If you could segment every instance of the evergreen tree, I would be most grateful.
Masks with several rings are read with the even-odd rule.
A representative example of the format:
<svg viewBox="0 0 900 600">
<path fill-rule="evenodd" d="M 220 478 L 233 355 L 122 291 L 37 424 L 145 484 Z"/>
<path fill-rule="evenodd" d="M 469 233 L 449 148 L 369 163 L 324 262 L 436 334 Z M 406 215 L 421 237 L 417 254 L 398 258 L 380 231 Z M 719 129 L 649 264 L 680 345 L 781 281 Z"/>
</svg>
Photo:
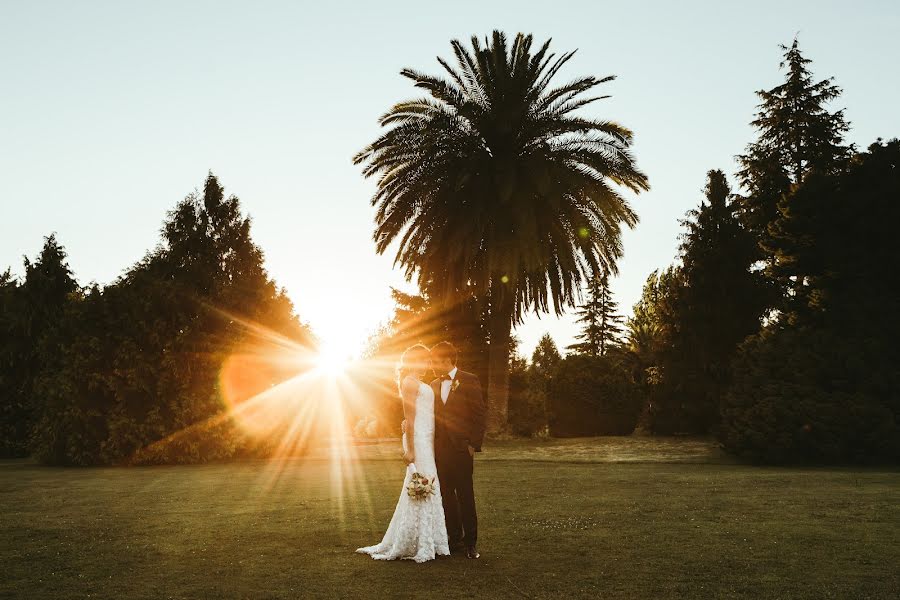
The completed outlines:
<svg viewBox="0 0 900 600">
<path fill-rule="evenodd" d="M 553 374 L 562 358 L 556 345 L 549 333 L 545 333 L 540 339 L 532 354 L 531 363 L 531 367 L 536 377 L 547 381 Z"/>
<path fill-rule="evenodd" d="M 575 337 L 579 342 L 567 348 L 578 353 L 593 356 L 605 356 L 609 350 L 618 344 L 623 330 L 622 325 L 623 317 L 617 313 L 618 305 L 613 299 L 608 279 L 608 271 L 604 271 L 601 276 L 596 276 L 589 281 L 587 301 L 577 310 L 578 322 L 582 324 L 582 332 Z"/>
<path fill-rule="evenodd" d="M 680 249 L 682 262 L 683 288 L 679 297 L 678 310 L 681 335 L 700 344 L 687 344 L 702 354 L 697 360 L 707 364 L 719 360 L 727 363 L 736 345 L 747 336 L 758 331 L 768 297 L 767 288 L 761 273 L 753 268 L 754 258 L 756 254 L 754 238 L 742 223 L 737 212 L 737 205 L 723 172 L 719 170 L 710 170 L 707 175 L 705 198 L 698 209 L 690 211 L 682 224 L 685 228 Z"/>
<path fill-rule="evenodd" d="M 722 440 L 729 451 L 765 461 L 868 462 L 900 461 L 900 351 L 896 342 L 900 335 L 900 298 L 892 275 L 900 261 L 900 247 L 894 239 L 900 212 L 900 141 L 879 141 L 854 157 L 846 170 L 831 174 L 812 174 L 786 198 L 787 209 L 772 234 L 780 249 L 777 266 L 803 285 L 792 297 L 790 318 L 780 320 L 744 342 L 733 366 L 734 374 L 723 415 Z"/>
<path fill-rule="evenodd" d="M 795 38 L 791 46 L 780 46 L 784 53 L 780 68 L 785 69 L 785 82 L 771 89 L 756 92 L 761 100 L 756 117 L 751 124 L 758 130 L 758 139 L 747 146 L 745 153 L 737 157 L 740 165 L 738 176 L 748 194 L 741 199 L 745 222 L 760 242 L 765 243 L 768 237 L 767 229 L 778 217 L 778 205 L 783 195 L 813 172 L 831 173 L 842 166 L 852 153 L 852 148 L 844 143 L 844 136 L 849 127 L 842 110 L 828 111 L 828 105 L 840 96 L 841 90 L 831 78 L 815 81 L 809 67 L 811 60 L 804 57 Z"/>
<path fill-rule="evenodd" d="M 677 323 L 665 377 L 683 411 L 682 428 L 705 433 L 717 423 L 721 396 L 729 379 L 729 366 L 738 346 L 746 337 L 759 331 L 761 318 L 768 304 L 767 286 L 761 272 L 752 268 L 756 254 L 756 245 L 753 235 L 742 225 L 724 173 L 714 169 L 707 174 L 705 198 L 698 209 L 690 211 L 682 224 L 685 228 L 681 243 L 682 277 L 676 304 L 675 318 Z"/>
<path fill-rule="evenodd" d="M 773 269 L 780 277 L 799 282 L 791 299 L 788 324 L 826 326 L 857 334 L 866 333 L 881 339 L 889 330 L 897 331 L 898 298 L 895 279 L 888 275 L 896 270 L 899 257 L 893 230 L 897 218 L 900 194 L 900 141 L 895 139 L 885 143 L 879 140 L 854 157 L 843 173 L 812 176 L 785 199 L 782 215 L 772 228 L 772 246 L 776 249 Z M 872 318 L 878 314 L 891 315 L 886 319 Z"/>
<path fill-rule="evenodd" d="M 582 325 L 581 332 L 574 337 L 578 342 L 568 346 L 567 349 L 580 354 L 586 354 L 597 357 L 600 353 L 601 336 L 600 331 L 600 300 L 599 277 L 592 277 L 588 283 L 588 295 L 585 303 L 579 306 L 576 313 L 578 317 L 577 322 Z"/>
<path fill-rule="evenodd" d="M 103 289 L 93 288 L 66 318 L 61 363 L 38 381 L 42 405 L 33 436 L 35 454 L 44 461 L 59 464 L 91 464 L 129 461 L 154 462 L 193 462 L 227 457 L 250 450 L 255 441 L 244 437 L 228 418 L 227 408 L 297 373 L 294 361 L 281 361 L 286 351 L 294 354 L 313 343 L 309 330 L 294 316 L 292 303 L 266 274 L 261 252 L 250 237 L 250 220 L 242 215 L 237 197 L 227 197 L 215 176 L 208 175 L 201 195 L 191 194 L 170 213 L 164 225 L 162 243 L 115 282 Z M 242 372 L 242 386 L 229 387 L 225 372 L 230 360 L 253 360 L 253 368 Z"/>
<path fill-rule="evenodd" d="M 680 249 L 681 266 L 650 276 L 628 324 L 628 357 L 635 381 L 643 385 L 651 400 L 651 428 L 658 433 L 704 433 L 717 426 L 721 398 L 730 378 L 730 363 L 742 341 L 759 330 L 761 317 L 769 304 L 771 293 L 762 272 L 754 268 L 757 252 L 756 239 L 741 222 L 736 201 L 732 196 L 724 173 L 715 169 L 708 173 L 704 200 L 698 209 L 690 211 L 682 224 L 685 228 Z"/>
<path fill-rule="evenodd" d="M 520 433 L 536 434 L 546 430 L 550 408 L 548 389 L 562 358 L 555 343 L 548 333 L 544 333 L 532 354 L 531 361 L 527 368 L 526 377 L 527 389 L 524 395 L 527 410 L 523 411 L 525 415 L 525 425 L 519 427 Z M 515 429 L 517 423 L 512 418 L 509 423 Z"/>
<path fill-rule="evenodd" d="M 4 458 L 25 455 L 24 443 L 27 432 L 20 429 L 25 422 L 26 407 L 20 392 L 18 367 L 24 345 L 20 325 L 20 286 L 8 268 L 4 273 L 0 274 L 0 458 Z"/>
<path fill-rule="evenodd" d="M 0 456 L 21 456 L 27 454 L 27 443 L 42 399 L 37 392 L 37 384 L 43 373 L 57 369 L 60 358 L 60 346 L 59 329 L 68 304 L 73 301 L 79 288 L 68 265 L 66 252 L 53 234 L 46 238 L 40 254 L 34 262 L 26 258 L 24 262 L 25 276 L 22 285 L 17 285 L 7 271 L 0 280 L 0 290 L 2 294 L 3 314 L 0 327 L 4 337 L 0 369 Z"/>
</svg>

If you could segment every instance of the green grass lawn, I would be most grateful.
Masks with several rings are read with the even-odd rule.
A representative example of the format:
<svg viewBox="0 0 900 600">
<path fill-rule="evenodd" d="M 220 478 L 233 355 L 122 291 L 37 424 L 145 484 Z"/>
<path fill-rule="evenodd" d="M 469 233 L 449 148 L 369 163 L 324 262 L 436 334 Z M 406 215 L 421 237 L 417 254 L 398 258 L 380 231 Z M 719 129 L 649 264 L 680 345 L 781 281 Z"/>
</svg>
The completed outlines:
<svg viewBox="0 0 900 600">
<path fill-rule="evenodd" d="M 403 469 L 391 444 L 360 447 L 357 461 L 333 461 L 324 453 L 278 464 L 259 462 L 198 466 L 55 470 L 20 461 L 0 462 L 0 598 L 387 598 L 404 597 L 461 598 L 896 598 L 900 592 L 900 474 L 895 470 L 761 468 L 732 463 L 705 441 L 603 438 L 544 442 L 496 442 L 475 465 L 483 560 L 450 558 L 419 565 L 407 561 L 384 563 L 353 553 L 354 548 L 379 541 L 398 496 Z"/>
</svg>

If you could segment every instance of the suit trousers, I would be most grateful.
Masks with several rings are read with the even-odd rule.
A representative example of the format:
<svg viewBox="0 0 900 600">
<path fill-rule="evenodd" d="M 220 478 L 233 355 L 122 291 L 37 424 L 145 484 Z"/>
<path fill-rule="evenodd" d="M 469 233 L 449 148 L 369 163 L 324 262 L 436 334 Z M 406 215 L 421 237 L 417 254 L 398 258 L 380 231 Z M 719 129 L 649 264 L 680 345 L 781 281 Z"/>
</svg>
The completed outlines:
<svg viewBox="0 0 900 600">
<path fill-rule="evenodd" d="M 451 548 L 461 543 L 467 547 L 474 547 L 477 542 L 477 519 L 473 481 L 473 458 L 467 450 L 443 446 L 437 449 L 436 462 L 449 541 Z"/>
</svg>

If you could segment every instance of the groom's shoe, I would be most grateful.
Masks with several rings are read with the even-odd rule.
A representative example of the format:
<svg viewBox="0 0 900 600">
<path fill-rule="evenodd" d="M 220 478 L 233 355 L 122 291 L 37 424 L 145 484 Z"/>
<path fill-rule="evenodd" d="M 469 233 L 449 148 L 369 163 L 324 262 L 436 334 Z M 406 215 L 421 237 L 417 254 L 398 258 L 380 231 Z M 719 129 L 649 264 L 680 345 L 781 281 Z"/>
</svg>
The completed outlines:
<svg viewBox="0 0 900 600">
<path fill-rule="evenodd" d="M 474 546 L 473 546 L 466 548 L 466 555 L 468 559 L 478 559 L 480 558 L 480 554 L 479 554 Z"/>
</svg>

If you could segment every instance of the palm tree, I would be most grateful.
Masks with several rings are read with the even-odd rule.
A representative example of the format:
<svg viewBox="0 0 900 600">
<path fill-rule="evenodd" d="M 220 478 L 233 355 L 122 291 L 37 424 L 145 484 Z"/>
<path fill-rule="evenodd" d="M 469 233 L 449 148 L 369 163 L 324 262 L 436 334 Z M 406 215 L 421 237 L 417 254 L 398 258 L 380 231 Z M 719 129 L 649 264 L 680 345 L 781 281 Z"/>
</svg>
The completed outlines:
<svg viewBox="0 0 900 600">
<path fill-rule="evenodd" d="M 451 42 L 457 65 L 438 58 L 448 77 L 436 77 L 407 68 L 400 71 L 428 96 L 394 105 L 379 121 L 387 130 L 353 158 L 356 164 L 365 164 L 364 176 L 379 176 L 372 203 L 376 208 L 374 241 L 380 254 L 397 241 L 396 263 L 404 268 L 406 277 L 438 289 L 442 303 L 458 303 L 462 297 L 474 296 L 485 304 L 490 347 L 487 385 L 491 431 L 504 427 L 506 419 L 511 329 L 530 310 L 560 314 L 577 299 L 582 280 L 607 268 L 616 273 L 615 262 L 622 255 L 621 226 L 634 226 L 638 218 L 617 190 L 618 185 L 636 193 L 648 189 L 647 177 L 638 170 L 629 151 L 632 132 L 615 122 L 576 116 L 576 110 L 606 96 L 584 97 L 585 93 L 615 77 L 581 77 L 557 87 L 552 80 L 575 53 L 551 54 L 548 40 L 532 55 L 532 35 L 518 34 L 509 48 L 505 34 L 496 30 L 483 44 L 473 35 L 470 50 L 457 40 Z"/>
</svg>

